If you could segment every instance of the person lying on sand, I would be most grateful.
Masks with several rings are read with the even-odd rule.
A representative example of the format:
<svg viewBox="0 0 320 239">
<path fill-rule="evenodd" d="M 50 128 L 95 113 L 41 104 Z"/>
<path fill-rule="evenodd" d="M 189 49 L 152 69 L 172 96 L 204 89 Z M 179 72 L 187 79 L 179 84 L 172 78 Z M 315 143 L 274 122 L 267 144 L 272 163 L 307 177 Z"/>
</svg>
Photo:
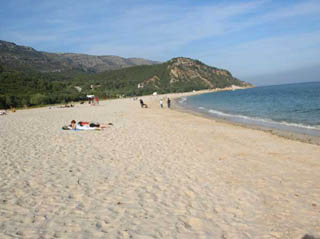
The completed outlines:
<svg viewBox="0 0 320 239">
<path fill-rule="evenodd" d="M 80 121 L 77 123 L 77 127 L 83 127 L 98 128 L 107 128 L 109 124 L 110 125 L 114 125 L 112 123 L 108 123 L 108 125 L 102 124 L 95 122 L 88 122 Z"/>
<path fill-rule="evenodd" d="M 71 125 L 62 127 L 62 129 L 67 130 L 100 130 L 106 128 L 111 125 L 113 125 L 112 123 L 108 123 L 108 125 L 98 123 L 94 122 L 89 122 L 79 121 L 77 124 L 75 120 L 72 120 L 71 123 Z"/>
<path fill-rule="evenodd" d="M 63 105 L 65 106 L 58 106 L 58 108 L 70 108 L 75 106 L 72 104 L 68 105 L 68 104 Z"/>
</svg>

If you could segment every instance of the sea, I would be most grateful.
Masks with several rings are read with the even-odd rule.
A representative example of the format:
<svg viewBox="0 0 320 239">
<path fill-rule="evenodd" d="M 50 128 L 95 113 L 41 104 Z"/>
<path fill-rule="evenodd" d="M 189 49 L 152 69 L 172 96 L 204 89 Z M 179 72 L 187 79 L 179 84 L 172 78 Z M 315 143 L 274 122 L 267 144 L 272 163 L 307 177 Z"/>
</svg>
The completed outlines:
<svg viewBox="0 0 320 239">
<path fill-rule="evenodd" d="M 203 94 L 180 98 L 177 102 L 183 107 L 211 117 L 218 118 L 241 124 L 251 125 L 303 134 L 320 137 L 320 82 L 312 82 L 308 83 L 300 83 L 257 87 L 232 91 L 223 91 Z"/>
</svg>

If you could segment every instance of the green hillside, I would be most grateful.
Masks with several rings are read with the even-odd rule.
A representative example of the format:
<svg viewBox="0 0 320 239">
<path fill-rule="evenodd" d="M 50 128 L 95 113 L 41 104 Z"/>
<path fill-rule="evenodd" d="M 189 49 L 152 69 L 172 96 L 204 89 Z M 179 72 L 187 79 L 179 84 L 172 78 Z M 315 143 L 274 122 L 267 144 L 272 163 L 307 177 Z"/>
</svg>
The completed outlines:
<svg viewBox="0 0 320 239">
<path fill-rule="evenodd" d="M 47 73 L 39 72 L 33 69 L 22 71 L 14 70 L 7 66 L 0 65 L 0 108 L 20 107 L 60 103 L 64 103 L 72 101 L 84 100 L 87 94 L 93 94 L 103 98 L 107 97 L 109 98 L 146 95 L 156 91 L 159 93 L 182 92 L 205 89 L 223 88 L 233 85 L 248 87 L 252 85 L 234 78 L 228 71 L 208 66 L 197 60 L 179 57 L 161 64 L 136 66 L 117 70 L 112 70 L 101 73 L 91 73 L 75 71 L 53 72 Z"/>
<path fill-rule="evenodd" d="M 101 85 L 95 91 L 97 94 L 114 96 L 118 94 L 123 94 L 127 96 L 149 94 L 155 91 L 159 93 L 180 92 L 185 92 L 195 90 L 219 88 L 227 87 L 232 85 L 243 86 L 250 86 L 250 84 L 241 81 L 233 77 L 228 71 L 208 66 L 199 61 L 182 57 L 180 58 L 175 58 L 162 64 L 147 66 L 142 66 L 132 67 L 124 69 L 105 72 L 100 74 L 91 76 L 89 82 L 92 84 Z M 84 84 L 84 81 L 79 81 L 79 84 Z M 140 83 L 141 88 L 137 88 Z"/>
</svg>

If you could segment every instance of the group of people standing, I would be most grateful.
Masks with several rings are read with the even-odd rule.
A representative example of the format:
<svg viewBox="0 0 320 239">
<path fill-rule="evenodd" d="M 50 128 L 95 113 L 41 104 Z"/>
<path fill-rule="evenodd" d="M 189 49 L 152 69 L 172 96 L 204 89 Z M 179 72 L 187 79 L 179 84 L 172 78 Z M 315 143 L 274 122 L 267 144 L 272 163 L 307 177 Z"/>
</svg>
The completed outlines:
<svg viewBox="0 0 320 239">
<path fill-rule="evenodd" d="M 170 98 L 167 98 L 167 107 L 170 108 L 171 106 L 171 102 Z M 163 99 L 160 99 L 160 107 L 163 108 L 164 107 L 163 104 Z"/>
<path fill-rule="evenodd" d="M 141 108 L 148 108 L 147 103 L 146 105 L 142 99 L 139 100 Z M 170 108 L 171 106 L 171 102 L 170 98 L 167 98 L 167 107 Z M 164 108 L 164 100 L 162 99 L 160 99 L 160 107 L 163 108 Z"/>
</svg>

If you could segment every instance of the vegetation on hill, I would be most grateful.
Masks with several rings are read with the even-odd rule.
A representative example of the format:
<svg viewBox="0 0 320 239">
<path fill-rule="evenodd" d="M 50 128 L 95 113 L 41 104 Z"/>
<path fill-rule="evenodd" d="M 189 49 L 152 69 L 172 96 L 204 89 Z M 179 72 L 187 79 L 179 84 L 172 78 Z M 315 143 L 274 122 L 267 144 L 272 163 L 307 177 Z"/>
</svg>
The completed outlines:
<svg viewBox="0 0 320 239">
<path fill-rule="evenodd" d="M 85 95 L 79 92 L 66 81 L 64 80 L 56 80 L 50 76 L 38 73 L 27 73 L 15 71 L 7 71 L 2 67 L 0 65 L 0 108 L 20 107 L 42 105 L 48 104 L 65 103 L 72 101 L 76 101 L 85 99 Z"/>
<path fill-rule="evenodd" d="M 109 70 L 119 69 L 139 65 L 148 65 L 157 64 L 158 62 L 140 58 L 124 58 L 117 56 L 98 56 L 82 54 L 68 53 L 51 53 L 38 51 L 30 47 L 20 46 L 10 42 L 0 40 L 0 64 L 1 64 L 15 70 L 22 71 L 29 71 L 31 70 L 43 72 L 56 72 L 73 71 L 97 73 Z"/>
<path fill-rule="evenodd" d="M 248 87 L 252 85 L 234 78 L 228 71 L 208 66 L 197 60 L 181 57 L 172 59 L 164 63 L 160 64 L 143 65 L 123 68 L 115 70 L 110 70 L 98 73 L 91 67 L 95 67 L 94 62 L 99 62 L 102 58 L 97 58 L 92 62 L 93 56 L 74 54 L 59 54 L 39 52 L 29 47 L 18 46 L 13 43 L 0 41 L 0 108 L 20 107 L 62 103 L 66 103 L 72 101 L 85 100 L 87 94 L 93 94 L 103 98 L 107 97 L 112 98 L 126 96 L 139 96 L 149 94 L 156 92 L 160 93 L 183 92 L 195 90 L 221 88 L 228 87 L 233 85 Z M 79 68 L 72 68 L 78 62 L 82 66 Z M 60 55 L 68 56 L 68 61 L 66 57 L 61 61 Z M 87 65 L 82 64 L 84 58 L 87 58 Z M 120 57 L 113 57 L 113 60 L 117 59 L 123 62 Z M 133 61 L 138 61 L 142 63 L 141 59 L 130 59 Z"/>
<path fill-rule="evenodd" d="M 128 96 L 149 94 L 155 91 L 159 93 L 184 92 L 195 90 L 221 88 L 228 87 L 234 85 L 246 87 L 250 87 L 252 85 L 234 78 L 228 71 L 208 66 L 199 61 L 180 57 L 158 65 L 132 67 L 119 70 L 105 72 L 97 75 L 92 75 L 89 82 L 98 86 L 95 91 L 96 94 L 101 95 L 105 95 L 113 97 L 120 94 Z M 79 84 L 84 83 L 82 78 Z"/>
<path fill-rule="evenodd" d="M 69 71 L 63 72 L 47 73 L 43 73 L 32 71 L 23 72 L 12 70 L 0 65 L 0 108 L 19 107 L 61 103 L 66 103 L 72 101 L 84 100 L 87 94 L 93 94 L 103 98 L 107 97 L 112 98 L 123 96 L 138 96 L 150 94 L 156 91 L 159 93 L 182 92 L 205 89 L 222 88 L 233 85 L 242 86 L 250 86 L 250 84 L 241 81 L 235 78 L 227 71 L 205 65 L 199 61 L 186 58 L 175 58 L 162 64 L 145 66 L 138 66 L 126 68 L 118 70 L 108 71 L 98 74 Z"/>
</svg>

